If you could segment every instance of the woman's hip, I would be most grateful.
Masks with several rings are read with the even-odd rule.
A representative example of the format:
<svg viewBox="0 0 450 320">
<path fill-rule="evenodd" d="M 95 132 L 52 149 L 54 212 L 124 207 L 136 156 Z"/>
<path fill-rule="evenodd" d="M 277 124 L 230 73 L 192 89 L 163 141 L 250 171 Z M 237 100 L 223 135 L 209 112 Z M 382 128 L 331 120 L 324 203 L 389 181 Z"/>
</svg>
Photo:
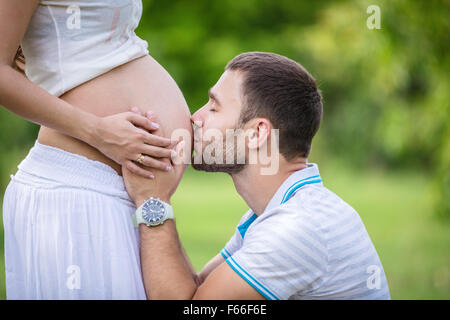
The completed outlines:
<svg viewBox="0 0 450 320">
<path fill-rule="evenodd" d="M 19 170 L 13 175 L 4 195 L 3 208 L 5 227 L 12 226 L 17 230 L 24 228 L 32 228 L 34 233 L 40 230 L 48 231 L 48 236 L 59 236 L 64 237 L 70 234 L 89 235 L 94 237 L 111 236 L 120 229 L 135 234 L 135 230 L 132 226 L 131 216 L 136 208 L 126 192 L 123 180 L 112 168 L 100 162 L 91 160 L 79 155 L 67 152 L 60 149 L 43 145 L 37 141 L 26 157 L 18 166 Z"/>
<path fill-rule="evenodd" d="M 109 166 L 117 172 L 120 176 L 121 172 L 121 166 L 117 163 L 103 154 L 97 149 L 86 143 L 80 140 L 70 136 L 62 133 L 56 130 L 43 126 L 41 126 L 39 132 L 37 141 L 41 144 L 44 145 L 67 151 L 67 152 L 83 156 L 91 160 L 98 161 L 103 163 Z"/>
<path fill-rule="evenodd" d="M 125 190 L 122 178 L 108 166 L 68 152 L 36 143 L 27 156 L 21 163 L 6 190 L 3 203 L 3 216 L 5 232 L 5 242 L 6 274 L 8 298 L 69 298 L 144 298 L 143 293 L 139 257 L 139 234 L 132 224 L 131 215 L 136 209 Z"/>
</svg>

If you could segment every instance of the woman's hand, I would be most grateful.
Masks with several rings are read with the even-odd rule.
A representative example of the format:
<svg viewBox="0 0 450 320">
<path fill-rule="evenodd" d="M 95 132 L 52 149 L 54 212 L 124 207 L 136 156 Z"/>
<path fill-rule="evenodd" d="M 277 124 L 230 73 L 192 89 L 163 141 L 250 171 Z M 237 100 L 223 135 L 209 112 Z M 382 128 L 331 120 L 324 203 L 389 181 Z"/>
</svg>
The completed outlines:
<svg viewBox="0 0 450 320">
<path fill-rule="evenodd" d="M 170 147 L 174 145 L 170 139 L 152 134 L 147 131 L 156 131 L 160 126 L 155 122 L 140 114 L 137 109 L 133 109 L 133 112 L 125 112 L 101 118 L 97 120 L 90 144 L 107 156 L 130 171 L 138 175 L 149 178 L 154 178 L 153 173 L 145 168 L 150 167 L 166 171 L 171 170 L 171 166 L 166 162 L 160 160 L 157 158 L 171 158 L 175 152 Z M 135 162 L 141 163 L 144 167 L 138 166 Z"/>
</svg>

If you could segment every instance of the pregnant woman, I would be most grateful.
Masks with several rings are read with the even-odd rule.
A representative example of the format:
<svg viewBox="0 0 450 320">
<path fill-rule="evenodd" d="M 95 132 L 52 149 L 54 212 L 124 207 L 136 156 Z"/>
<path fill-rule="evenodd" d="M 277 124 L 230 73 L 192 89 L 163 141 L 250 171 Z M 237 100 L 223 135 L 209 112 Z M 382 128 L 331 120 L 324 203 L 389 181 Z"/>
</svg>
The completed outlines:
<svg viewBox="0 0 450 320">
<path fill-rule="evenodd" d="M 134 34 L 142 13 L 142 0 L 78 0 L 29 1 L 1 0 L 0 8 L 0 104 L 23 118 L 41 125 L 37 140 L 8 185 L 3 202 L 3 215 L 5 234 L 6 287 L 8 299 L 146 299 L 140 268 L 138 234 L 131 221 L 131 216 L 136 209 L 126 192 L 121 174 L 121 166 L 125 166 L 133 172 L 150 178 L 159 170 L 170 170 L 162 159 L 172 155 L 170 135 L 176 128 L 191 131 L 189 110 L 181 92 L 169 74 L 148 54 L 147 43 Z M 157 135 L 150 134 L 156 129 L 149 117 L 128 111 L 132 107 L 154 112 L 160 127 Z M 15 61 L 20 44 L 25 58 L 25 76 L 19 71 Z"/>
</svg>

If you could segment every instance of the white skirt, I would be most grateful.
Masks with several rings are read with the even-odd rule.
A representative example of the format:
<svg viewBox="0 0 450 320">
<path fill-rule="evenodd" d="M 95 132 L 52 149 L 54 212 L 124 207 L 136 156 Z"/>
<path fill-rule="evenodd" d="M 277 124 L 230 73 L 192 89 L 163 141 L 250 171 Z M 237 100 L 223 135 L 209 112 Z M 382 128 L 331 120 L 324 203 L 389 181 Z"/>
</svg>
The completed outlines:
<svg viewBox="0 0 450 320">
<path fill-rule="evenodd" d="M 133 227 L 131 216 L 136 208 L 126 192 L 123 180 L 111 167 L 103 163 L 36 142 L 26 158 L 19 164 L 17 174 L 13 175 L 4 195 L 3 214 L 5 246 L 6 287 L 8 299 L 146 299 L 141 273 L 139 251 L 139 232 Z"/>
</svg>

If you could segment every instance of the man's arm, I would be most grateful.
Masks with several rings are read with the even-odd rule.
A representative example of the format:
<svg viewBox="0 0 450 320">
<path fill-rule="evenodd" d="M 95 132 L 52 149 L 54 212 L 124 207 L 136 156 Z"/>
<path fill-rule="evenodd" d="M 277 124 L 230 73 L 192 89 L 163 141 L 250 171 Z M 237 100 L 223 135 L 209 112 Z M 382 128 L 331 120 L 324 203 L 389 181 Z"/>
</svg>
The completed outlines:
<svg viewBox="0 0 450 320">
<path fill-rule="evenodd" d="M 145 225 L 140 225 L 140 230 L 141 246 L 140 250 L 142 271 L 147 297 L 149 299 L 191 299 L 195 292 L 198 284 L 198 279 L 196 274 L 192 269 L 191 265 L 183 251 L 179 239 L 174 220 L 167 220 L 162 225 L 155 227 L 148 227 Z"/>
<path fill-rule="evenodd" d="M 188 259 L 183 252 L 174 221 L 169 219 L 162 225 L 155 227 L 140 226 L 141 248 L 141 260 L 144 283 L 148 299 L 261 299 L 265 298 L 252 287 L 225 263 L 223 257 L 219 266 L 213 266 L 221 260 L 211 261 L 202 271 L 203 283 L 200 285 L 200 277 L 193 272 Z"/>
<path fill-rule="evenodd" d="M 213 261 L 204 268 L 200 277 L 196 275 L 183 249 L 179 239 L 174 220 L 168 219 L 162 225 L 149 227 L 140 224 L 141 265 L 147 297 L 153 299 L 262 299 L 261 295 L 226 264 L 219 260 Z M 180 180 L 185 168 L 182 162 L 174 161 L 173 170 L 166 172 L 155 172 L 156 179 L 145 179 L 133 174 L 123 166 L 122 171 L 127 191 L 138 207 L 151 196 L 159 198 L 168 204 Z M 177 148 L 178 161 L 180 159 L 180 154 L 183 145 L 181 141 Z M 205 280 L 200 286 L 201 281 Z"/>
</svg>

